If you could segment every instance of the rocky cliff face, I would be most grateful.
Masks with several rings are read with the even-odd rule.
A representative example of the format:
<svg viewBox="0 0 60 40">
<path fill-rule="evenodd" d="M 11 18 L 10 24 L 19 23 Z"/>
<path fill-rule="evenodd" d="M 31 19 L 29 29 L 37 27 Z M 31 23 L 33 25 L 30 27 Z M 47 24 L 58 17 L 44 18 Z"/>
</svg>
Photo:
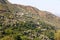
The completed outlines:
<svg viewBox="0 0 60 40">
<path fill-rule="evenodd" d="M 1 5 L 2 4 L 6 4 L 6 0 L 0 0 Z"/>
<path fill-rule="evenodd" d="M 59 28 L 60 24 L 60 18 L 54 15 L 49 12 L 45 11 L 42 11 L 34 7 L 21 5 L 16 4 L 12 4 L 10 3 L 6 0 L 0 0 L 0 39 L 3 40 L 8 40 L 9 37 L 9 40 L 11 39 L 12 40 L 56 40 L 54 38 L 54 34 L 57 29 L 60 29 L 60 26 Z"/>
</svg>

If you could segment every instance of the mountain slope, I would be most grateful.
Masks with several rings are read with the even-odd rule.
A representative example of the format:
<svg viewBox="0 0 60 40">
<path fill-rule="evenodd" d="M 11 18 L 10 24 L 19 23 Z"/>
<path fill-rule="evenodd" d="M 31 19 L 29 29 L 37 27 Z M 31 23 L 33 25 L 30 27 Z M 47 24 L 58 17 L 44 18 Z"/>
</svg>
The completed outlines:
<svg viewBox="0 0 60 40">
<path fill-rule="evenodd" d="M 38 9 L 30 6 L 26 6 L 20 5 L 15 5 L 18 6 L 14 8 L 18 9 L 14 11 L 18 13 L 20 12 L 20 8 L 22 12 L 26 12 L 31 13 L 37 15 L 39 15 L 39 19 L 40 18 L 46 22 L 50 23 L 55 26 L 57 26 L 57 28 L 60 28 L 59 25 L 60 27 L 60 18 L 56 16 L 49 12 L 45 11 L 38 10 Z M 19 10 L 18 12 L 16 11 Z"/>
<path fill-rule="evenodd" d="M 59 29 L 60 29 L 60 26 L 59 28 L 60 25 L 59 26 L 60 23 L 60 18 L 54 15 L 49 12 L 45 11 L 42 11 L 36 8 L 29 6 L 20 5 L 14 4 L 9 3 L 7 0 L 0 0 L 0 39 L 3 40 L 9 40 L 7 39 L 12 40 L 55 40 L 54 35 L 56 30 Z"/>
</svg>

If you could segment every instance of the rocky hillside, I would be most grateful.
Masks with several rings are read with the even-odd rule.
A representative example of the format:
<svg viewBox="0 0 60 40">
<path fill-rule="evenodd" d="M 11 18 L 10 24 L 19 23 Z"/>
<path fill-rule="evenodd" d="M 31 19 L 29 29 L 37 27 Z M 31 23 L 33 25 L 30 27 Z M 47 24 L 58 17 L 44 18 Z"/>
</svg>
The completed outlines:
<svg viewBox="0 0 60 40">
<path fill-rule="evenodd" d="M 21 5 L 13 4 L 10 3 L 6 0 L 0 0 L 0 39 L 3 40 L 55 40 L 56 39 L 54 35 L 56 31 L 56 30 L 60 29 L 59 25 L 60 27 L 60 18 L 56 16 L 51 13 L 46 11 L 42 11 L 34 7 Z"/>
</svg>

